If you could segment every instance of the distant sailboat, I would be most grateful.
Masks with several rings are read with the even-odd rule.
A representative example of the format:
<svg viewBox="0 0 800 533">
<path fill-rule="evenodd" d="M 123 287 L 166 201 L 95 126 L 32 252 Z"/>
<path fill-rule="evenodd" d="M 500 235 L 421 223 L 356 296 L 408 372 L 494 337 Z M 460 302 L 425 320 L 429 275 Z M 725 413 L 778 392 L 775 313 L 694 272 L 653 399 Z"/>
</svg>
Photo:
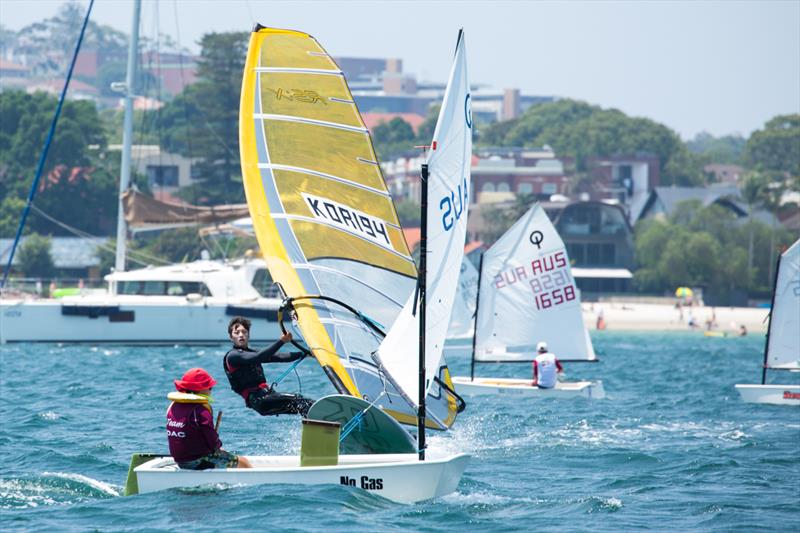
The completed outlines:
<svg viewBox="0 0 800 533">
<path fill-rule="evenodd" d="M 532 379 L 487 378 L 474 376 L 475 363 L 529 363 L 535 358 L 537 342 L 544 341 L 560 361 L 595 361 L 596 357 L 588 332 L 584 327 L 579 294 L 572 275 L 565 245 L 541 206 L 536 203 L 482 256 L 479 277 L 471 371 L 471 376 L 452 378 L 460 394 L 514 393 L 555 398 L 576 396 L 603 398 L 605 394 L 601 381 L 559 382 L 553 389 L 542 389 L 532 385 Z"/>
<path fill-rule="evenodd" d="M 447 345 L 461 346 L 471 342 L 474 330 L 474 321 L 478 284 L 478 271 L 465 254 L 461 265 L 458 280 L 458 287 L 447 334 Z"/>
<path fill-rule="evenodd" d="M 800 239 L 778 258 L 778 267 L 776 272 L 769 323 L 765 345 L 764 358 L 761 384 L 740 384 L 734 385 L 744 402 L 751 403 L 761 403 L 800 406 L 800 385 L 766 384 L 766 374 L 768 369 L 777 370 L 800 371 Z"/>
<path fill-rule="evenodd" d="M 425 428 L 445 430 L 454 423 L 463 403 L 454 391 L 442 352 L 456 286 L 455 276 L 450 275 L 462 261 L 466 228 L 471 146 L 471 118 L 463 33 L 459 33 L 453 66 L 423 175 L 423 198 L 430 193 L 432 200 L 423 213 L 423 250 L 428 237 L 431 241 L 430 254 L 423 254 L 419 279 L 367 131 L 340 69 L 315 38 L 302 32 L 258 27 L 252 32 L 245 69 L 240 110 L 240 144 L 244 185 L 254 227 L 270 273 L 285 292 L 284 314 L 295 318 L 296 346 L 312 354 L 339 394 L 318 400 L 308 414 L 348 410 L 354 416 L 324 420 L 359 421 L 358 408 L 376 432 L 376 439 L 364 439 L 351 449 L 405 449 L 406 453 L 342 455 L 337 465 L 303 466 L 299 456 L 249 456 L 256 468 L 180 471 L 170 458 L 155 458 L 133 469 L 140 492 L 213 483 L 351 484 L 348 480 L 362 480 L 360 487 L 391 500 L 411 502 L 432 498 L 455 491 L 470 455 L 425 451 Z M 417 425 L 416 440 L 399 423 Z"/>
</svg>

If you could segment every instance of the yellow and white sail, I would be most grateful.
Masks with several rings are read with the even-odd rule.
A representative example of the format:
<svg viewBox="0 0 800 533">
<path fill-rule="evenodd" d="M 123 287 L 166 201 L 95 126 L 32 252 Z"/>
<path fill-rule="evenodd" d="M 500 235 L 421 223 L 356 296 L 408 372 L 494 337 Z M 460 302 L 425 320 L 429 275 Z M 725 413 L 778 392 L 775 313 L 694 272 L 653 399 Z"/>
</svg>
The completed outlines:
<svg viewBox="0 0 800 533">
<path fill-rule="evenodd" d="M 389 373 L 379 367 L 373 355 L 382 339 L 364 322 L 371 321 L 389 329 L 415 287 L 416 269 L 402 234 L 396 211 L 380 170 L 369 135 L 340 69 L 318 42 L 305 32 L 257 27 L 251 35 L 243 79 L 240 112 L 240 144 L 243 181 L 255 231 L 271 276 L 281 284 L 289 297 L 321 295 L 343 302 L 363 315 L 359 316 L 339 305 L 319 299 L 296 300 L 297 321 L 304 340 L 339 392 L 370 400 L 386 394 L 380 405 L 401 422 L 416 424 L 414 407 Z M 433 409 L 445 419 L 454 418 L 455 409 L 446 394 L 430 400 Z M 435 428 L 443 429 L 445 425 L 432 423 Z"/>
</svg>

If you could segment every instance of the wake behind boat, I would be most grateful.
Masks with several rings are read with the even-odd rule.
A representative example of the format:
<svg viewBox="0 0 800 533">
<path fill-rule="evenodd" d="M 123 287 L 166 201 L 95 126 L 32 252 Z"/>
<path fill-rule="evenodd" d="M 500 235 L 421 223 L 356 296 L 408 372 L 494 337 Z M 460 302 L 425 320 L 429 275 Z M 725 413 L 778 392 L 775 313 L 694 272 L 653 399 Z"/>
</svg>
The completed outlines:
<svg viewBox="0 0 800 533">
<path fill-rule="evenodd" d="M 544 343 L 562 361 L 597 361 L 594 350 L 583 321 L 579 293 L 572 277 L 565 245 L 540 205 L 535 203 L 482 257 L 479 272 L 470 377 L 454 377 L 458 393 L 468 395 L 506 392 L 541 397 L 564 398 L 574 397 L 605 398 L 602 382 L 560 382 L 543 388 L 534 384 L 532 379 L 474 378 L 475 363 L 532 363 L 538 343 Z"/>
<path fill-rule="evenodd" d="M 793 372 L 800 372 L 800 239 L 778 258 L 769 323 L 765 345 L 761 384 L 736 384 L 735 388 L 739 393 L 742 400 L 748 403 L 758 403 L 800 406 L 800 385 L 766 385 L 767 370 L 787 370 Z"/>
</svg>

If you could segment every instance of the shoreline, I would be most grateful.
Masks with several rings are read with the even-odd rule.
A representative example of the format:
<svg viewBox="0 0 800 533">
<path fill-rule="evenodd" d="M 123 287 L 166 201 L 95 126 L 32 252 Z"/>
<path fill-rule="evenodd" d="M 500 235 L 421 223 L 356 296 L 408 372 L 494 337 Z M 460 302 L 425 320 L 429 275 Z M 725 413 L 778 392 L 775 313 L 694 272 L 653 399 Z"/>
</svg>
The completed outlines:
<svg viewBox="0 0 800 533">
<path fill-rule="evenodd" d="M 589 331 L 598 331 L 598 318 L 602 316 L 607 331 L 653 331 L 702 332 L 707 331 L 707 321 L 713 321 L 712 332 L 724 333 L 728 336 L 738 336 L 742 324 L 746 328 L 749 335 L 766 333 L 768 324 L 767 316 L 770 310 L 766 308 L 697 306 L 685 307 L 680 310 L 670 305 L 637 303 L 604 302 L 600 303 L 582 303 L 584 324 Z M 691 315 L 697 327 L 690 327 L 689 321 Z"/>
</svg>

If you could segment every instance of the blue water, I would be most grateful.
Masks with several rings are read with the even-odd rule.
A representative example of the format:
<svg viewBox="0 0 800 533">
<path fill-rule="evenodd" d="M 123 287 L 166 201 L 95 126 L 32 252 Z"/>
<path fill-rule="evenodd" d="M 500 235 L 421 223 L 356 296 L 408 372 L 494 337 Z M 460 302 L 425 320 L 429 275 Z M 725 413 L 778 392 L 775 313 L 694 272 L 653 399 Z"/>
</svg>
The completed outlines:
<svg viewBox="0 0 800 533">
<path fill-rule="evenodd" d="M 131 452 L 142 451 L 166 452 L 164 416 L 172 380 L 192 366 L 203 366 L 222 379 L 220 360 L 225 347 L 179 347 L 1 346 L 0 364 L 0 526 L 5 531 L 99 530 L 150 531 L 201 528 L 205 530 L 395 530 L 614 531 L 647 529 L 721 531 L 762 529 L 800 531 L 800 408 L 742 404 L 732 385 L 759 382 L 764 338 L 705 338 L 698 334 L 629 334 L 602 332 L 593 336 L 602 363 L 568 365 L 568 378 L 603 379 L 608 398 L 600 401 L 523 401 L 509 397 L 472 401 L 450 433 L 431 436 L 430 447 L 474 454 L 456 493 L 437 500 L 414 505 L 396 504 L 359 490 L 337 486 L 319 487 L 269 486 L 180 490 L 120 498 Z M 221 434 L 226 449 L 253 454 L 296 453 L 300 435 L 297 417 L 263 418 L 247 410 L 225 385 L 215 389 L 216 408 L 224 410 Z M 307 359 L 281 386 L 314 397 L 333 392 L 315 362 Z M 505 376 L 528 374 L 527 365 L 482 365 L 478 374 Z M 450 351 L 452 373 L 464 375 L 470 369 L 467 354 Z M 769 381 L 798 382 L 797 375 L 777 374 Z"/>
</svg>

